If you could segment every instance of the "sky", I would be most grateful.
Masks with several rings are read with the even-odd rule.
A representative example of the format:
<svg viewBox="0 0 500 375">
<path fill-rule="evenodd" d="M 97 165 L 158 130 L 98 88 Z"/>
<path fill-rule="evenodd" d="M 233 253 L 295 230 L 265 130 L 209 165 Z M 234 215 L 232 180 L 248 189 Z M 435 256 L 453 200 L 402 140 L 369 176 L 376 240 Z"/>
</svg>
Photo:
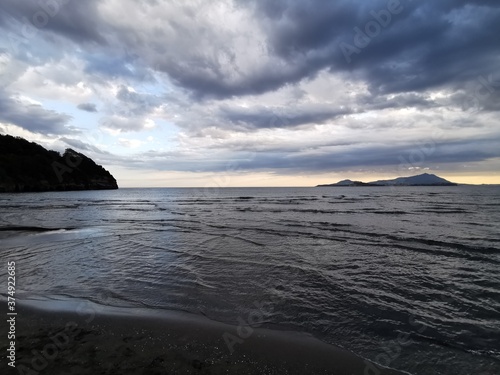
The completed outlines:
<svg viewBox="0 0 500 375">
<path fill-rule="evenodd" d="M 500 183 L 500 2 L 496 0 L 383 0 L 273 0 L 143 0 L 2 0 L 0 4 L 0 133 L 20 136 L 59 152 L 69 147 L 85 154 L 114 174 L 120 187 L 163 187 L 312 186 L 348 178 L 365 181 L 431 172 L 458 183 Z"/>
</svg>

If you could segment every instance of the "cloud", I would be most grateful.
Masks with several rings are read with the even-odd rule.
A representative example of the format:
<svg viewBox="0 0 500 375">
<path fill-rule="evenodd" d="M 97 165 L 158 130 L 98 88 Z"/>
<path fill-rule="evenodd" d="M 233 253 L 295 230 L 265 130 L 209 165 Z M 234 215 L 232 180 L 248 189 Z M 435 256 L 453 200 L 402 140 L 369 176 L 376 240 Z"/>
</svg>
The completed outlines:
<svg viewBox="0 0 500 375">
<path fill-rule="evenodd" d="M 119 138 L 118 141 L 121 146 L 128 148 L 137 148 L 141 146 L 144 142 L 140 140 L 134 139 Z"/>
<path fill-rule="evenodd" d="M 105 117 L 100 121 L 100 126 L 111 131 L 111 133 L 117 132 L 115 133 L 138 132 L 144 130 L 148 130 L 154 128 L 156 124 L 152 120 L 145 118 L 130 118 L 121 116 L 113 115 L 114 116 Z"/>
<path fill-rule="evenodd" d="M 19 96 L 9 96 L 7 93 L 0 91 L 0 121 L 9 124 L 13 124 L 32 132 L 46 135 L 51 134 L 71 134 L 77 131 L 68 126 L 69 122 L 72 118 L 71 116 L 52 110 L 45 109 L 42 105 L 29 99 L 30 98 Z"/>
<path fill-rule="evenodd" d="M 316 173 L 353 170 L 358 169 L 372 170 L 382 168 L 391 171 L 395 174 L 409 173 L 413 170 L 429 168 L 435 170 L 443 167 L 448 164 L 468 163 L 492 160 L 500 157 L 500 152 L 497 147 L 500 137 L 493 139 L 478 138 L 471 141 L 437 141 L 426 149 L 421 145 L 408 143 L 395 146 L 384 144 L 376 144 L 353 148 L 343 145 L 330 148 L 299 152 L 295 150 L 291 152 L 281 150 L 258 152 L 248 152 L 232 153 L 226 150 L 215 150 L 206 155 L 181 151 L 170 151 L 166 152 L 152 151 L 137 154 L 132 158 L 114 158 L 114 164 L 128 166 L 134 165 L 138 167 L 143 166 L 157 170 L 168 171 L 211 172 L 215 173 L 228 171 L 255 172 L 272 170 L 279 174 Z M 132 143 L 125 140 L 121 140 L 124 146 L 133 147 Z"/>
<path fill-rule="evenodd" d="M 499 4 L 491 1 L 425 1 L 391 0 L 399 11 L 390 15 L 387 24 L 380 25 L 380 15 L 388 12 L 388 1 L 339 1 L 328 3 L 318 0 L 277 0 L 271 3 L 263 0 L 245 1 L 218 1 L 216 7 L 211 3 L 196 1 L 185 3 L 153 1 L 140 5 L 130 0 L 94 1 L 58 3 L 57 10 L 40 32 L 47 31 L 73 41 L 86 49 L 87 72 L 102 74 L 111 77 L 134 77 L 138 79 L 152 79 L 151 70 L 163 71 L 179 86 L 187 89 L 197 98 L 227 98 L 237 95 L 254 95 L 276 90 L 284 86 L 312 78 L 325 68 L 333 72 L 350 72 L 369 82 L 372 91 L 383 93 L 418 92 L 426 89 L 471 81 L 481 74 L 496 70 L 499 53 L 497 42 L 500 26 L 497 21 L 500 14 Z M 7 24 L 8 15 L 14 19 L 31 18 L 43 9 L 34 1 L 21 2 L 8 0 L 3 5 L 5 12 L 2 23 Z M 378 31 L 362 49 L 356 42 L 357 28 L 366 34 L 366 26 L 375 21 L 379 22 Z M 352 55 L 352 63 L 347 63 L 338 43 L 348 43 L 361 51 Z M 140 18 L 149 22 L 136 22 Z"/>
<path fill-rule="evenodd" d="M 21 2 L 14 0 L 2 0 L 2 13 L 0 13 L 0 25 L 4 25 L 9 24 L 13 31 L 17 33 L 18 37 L 30 39 L 30 36 L 42 31 L 48 31 L 62 35 L 78 43 L 93 43 L 106 46 L 107 42 L 105 35 L 105 24 L 104 20 L 100 18 L 98 7 L 99 1 L 93 0 L 83 1 L 52 0 L 54 1 L 43 0 L 39 1 L 30 0 Z"/>
<path fill-rule="evenodd" d="M 240 160 L 239 165 L 248 170 L 299 171 L 399 165 L 398 157 L 438 128 L 446 133 L 436 144 L 437 151 L 425 158 L 428 163 L 478 162 L 498 157 L 491 140 L 499 139 L 498 122 L 500 90 L 499 60 L 500 2 L 484 0 L 413 0 L 343 0 L 326 2 L 322 0 L 266 0 L 168 1 L 98 0 L 64 2 L 60 0 L 24 1 L 4 0 L 0 17 L 0 85 L 0 122 L 18 125 L 33 132 L 64 135 L 67 143 L 77 145 L 80 139 L 71 126 L 97 127 L 106 130 L 102 142 L 119 154 L 124 148 L 146 147 L 145 139 L 131 140 L 122 134 L 148 131 L 155 141 L 147 144 L 151 153 L 134 154 L 132 150 L 126 155 L 136 158 L 129 164 L 139 168 L 149 164 L 161 170 L 219 171 L 230 160 Z M 45 25 L 33 25 L 33 16 L 44 11 L 48 16 Z M 11 47 L 9 34 L 23 38 L 16 52 Z M 74 108 L 95 114 L 96 124 L 81 124 L 89 117 Z M 348 60 L 341 46 L 353 47 Z M 85 141 L 81 146 L 95 153 Z M 27 38 L 30 22 L 33 36 Z M 47 102 L 56 110 L 46 109 Z M 63 113 L 67 109 L 75 118 Z"/>
<path fill-rule="evenodd" d="M 326 5 L 318 1 L 293 1 L 279 0 L 271 5 L 265 1 L 257 1 L 256 11 L 261 21 L 269 30 L 271 51 L 294 65 L 304 65 L 308 68 L 299 79 L 312 74 L 327 66 L 331 71 L 347 71 L 356 72 L 369 82 L 372 90 L 384 93 L 393 93 L 409 91 L 418 91 L 455 82 L 461 82 L 473 79 L 483 72 L 490 72 L 495 69 L 495 59 L 500 55 L 495 41 L 500 29 L 497 21 L 499 14 L 499 4 L 491 1 L 443 1 L 438 3 L 429 1 L 417 2 L 401 1 L 402 12 L 392 15 L 389 24 L 368 41 L 368 45 L 363 48 L 356 44 L 357 27 L 363 32 L 369 22 L 375 20 L 372 14 L 387 11 L 387 1 L 373 1 L 369 3 L 358 1 L 341 1 Z M 351 65 L 347 62 L 339 46 L 341 42 L 348 43 L 361 51 L 353 55 Z"/>
<path fill-rule="evenodd" d="M 132 89 L 123 85 L 121 85 L 116 95 L 116 98 L 119 102 L 117 111 L 127 115 L 132 115 L 136 116 L 150 113 L 163 104 L 163 98 L 151 94 L 143 93 L 139 93 Z"/>
<path fill-rule="evenodd" d="M 380 26 L 380 14 L 387 13 L 388 1 L 340 1 L 327 4 L 319 0 L 278 0 L 271 3 L 260 0 L 242 2 L 218 1 L 216 5 L 197 1 L 181 4 L 160 1 L 148 2 L 141 6 L 129 0 L 118 2 L 109 0 L 101 3 L 95 1 L 75 2 L 57 6 L 58 10 L 39 32 L 48 31 L 76 42 L 93 53 L 85 56 L 88 73 L 97 73 L 112 77 L 135 77 L 139 79 L 153 79 L 148 68 L 166 73 L 174 83 L 189 90 L 197 97 L 228 98 L 235 95 L 261 94 L 311 78 L 325 68 L 333 72 L 359 72 L 359 77 L 370 82 L 371 90 L 382 93 L 419 92 L 426 89 L 455 83 L 462 84 L 474 79 L 479 75 L 496 70 L 499 53 L 497 39 L 500 31 L 498 3 L 487 1 L 422 1 L 394 0 L 400 11 L 390 15 L 388 23 Z M 22 2 L 8 0 L 1 4 L 7 14 L 16 19 L 31 18 L 42 9 L 35 1 Z M 367 25 L 379 21 L 378 31 L 362 48 L 356 42 L 357 28 L 365 35 Z M 352 55 L 352 64 L 347 63 L 338 43 L 348 43 L 361 51 Z M 119 5 L 122 14 L 116 16 Z M 110 47 L 114 52 L 112 58 L 109 53 Z"/>
<path fill-rule="evenodd" d="M 497 4 L 485 1 L 467 2 L 445 1 L 437 3 L 428 1 L 416 3 L 401 0 L 401 12 L 391 15 L 391 22 L 371 39 L 369 44 L 354 56 L 351 64 L 347 63 L 339 45 L 342 41 L 354 45 L 357 27 L 363 31 L 374 18 L 373 13 L 378 14 L 387 10 L 387 1 L 341 1 L 328 4 L 315 0 L 304 1 L 278 0 L 271 5 L 266 1 L 240 2 L 219 1 L 217 7 L 199 1 L 185 4 L 159 3 L 137 8 L 129 1 L 123 1 L 124 14 L 121 18 L 112 17 L 114 1 L 101 8 L 101 18 L 110 17 L 110 35 L 152 68 L 166 73 L 176 84 L 189 90 L 198 98 L 227 98 L 237 95 L 254 95 L 276 90 L 284 86 L 312 78 L 325 68 L 333 72 L 356 72 L 359 78 L 369 81 L 372 90 L 383 93 L 418 91 L 449 84 L 470 81 L 480 74 L 496 68 L 494 59 L 498 54 L 496 39 L 500 29 L 497 22 L 499 11 Z M 148 20 L 148 24 L 137 24 L 136 13 Z M 471 17 L 475 20 L 480 19 L 484 28 L 470 22 Z M 224 25 L 217 22 L 221 18 L 225 19 Z M 130 72 L 122 71 L 125 77 Z"/>
<path fill-rule="evenodd" d="M 63 137 L 62 136 L 59 140 L 65 143 L 78 151 L 87 151 L 96 153 L 101 154 L 109 154 L 109 152 L 104 151 L 93 145 L 82 141 L 78 139 Z"/>
<path fill-rule="evenodd" d="M 122 84 L 116 88 L 116 94 L 113 102 L 108 105 L 108 112 L 113 113 L 100 119 L 100 126 L 111 131 L 113 133 L 137 132 L 146 130 L 150 130 L 157 127 L 153 117 L 161 117 L 162 111 L 163 98 L 152 94 L 136 92 L 133 88 Z"/>
<path fill-rule="evenodd" d="M 224 122 L 234 125 L 252 129 L 265 128 L 291 128 L 306 124 L 310 125 L 319 124 L 333 120 L 338 117 L 347 115 L 353 113 L 351 109 L 347 108 L 330 108 L 327 106 L 310 106 L 307 108 L 266 107 L 257 105 L 250 108 L 234 107 L 227 107 L 225 106 L 220 108 L 220 115 Z"/>
<path fill-rule="evenodd" d="M 91 103 L 82 103 L 78 105 L 77 108 L 84 111 L 94 113 L 98 112 L 96 105 L 97 104 Z"/>
<path fill-rule="evenodd" d="M 154 79 L 149 68 L 137 61 L 139 57 L 130 55 L 127 51 L 115 51 L 112 57 L 109 56 L 109 51 L 104 50 L 100 53 L 93 53 L 87 54 L 82 57 L 86 60 L 86 65 L 84 71 L 87 74 L 96 76 L 96 80 L 102 79 L 104 77 L 108 79 L 119 78 L 131 79 L 142 82 L 147 81 L 153 81 Z"/>
</svg>

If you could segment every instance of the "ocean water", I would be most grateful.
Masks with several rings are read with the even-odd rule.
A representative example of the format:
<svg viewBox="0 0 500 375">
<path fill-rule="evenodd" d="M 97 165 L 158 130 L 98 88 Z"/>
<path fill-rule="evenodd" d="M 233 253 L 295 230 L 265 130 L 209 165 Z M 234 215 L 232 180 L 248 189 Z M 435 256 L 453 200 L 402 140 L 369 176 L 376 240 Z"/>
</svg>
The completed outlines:
<svg viewBox="0 0 500 375">
<path fill-rule="evenodd" d="M 307 332 L 324 341 L 344 348 L 384 365 L 414 374 L 500 374 L 500 186 L 460 186 L 456 187 L 258 188 L 188 189 L 122 189 L 115 191 L 95 191 L 0 195 L 0 264 L 13 260 L 17 263 L 17 297 L 24 299 L 59 300 L 76 298 L 89 300 L 101 305 L 167 310 L 186 311 L 236 325 L 243 322 L 276 329 Z M 256 319 L 256 305 L 264 312 Z M 1 272 L 1 283 L 6 286 L 6 275 Z"/>
</svg>

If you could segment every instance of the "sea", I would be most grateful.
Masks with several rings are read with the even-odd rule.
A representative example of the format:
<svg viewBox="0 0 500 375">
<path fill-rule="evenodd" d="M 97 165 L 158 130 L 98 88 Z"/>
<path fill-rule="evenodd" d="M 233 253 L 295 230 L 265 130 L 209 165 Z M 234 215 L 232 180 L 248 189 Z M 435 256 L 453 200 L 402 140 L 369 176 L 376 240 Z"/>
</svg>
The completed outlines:
<svg viewBox="0 0 500 375">
<path fill-rule="evenodd" d="M 500 374 L 500 186 L 430 187 L 218 188 L 127 188 L 118 190 L 8 194 L 0 194 L 0 264 L 16 261 L 17 299 L 41 301 L 87 300 L 102 306 L 184 312 L 235 325 L 248 324 L 277 330 L 303 332 L 380 364 L 416 375 L 439 374 L 468 375 Z M 2 285 L 7 285 L 6 272 L 0 271 Z M 6 288 L 0 294 L 7 297 Z"/>
</svg>

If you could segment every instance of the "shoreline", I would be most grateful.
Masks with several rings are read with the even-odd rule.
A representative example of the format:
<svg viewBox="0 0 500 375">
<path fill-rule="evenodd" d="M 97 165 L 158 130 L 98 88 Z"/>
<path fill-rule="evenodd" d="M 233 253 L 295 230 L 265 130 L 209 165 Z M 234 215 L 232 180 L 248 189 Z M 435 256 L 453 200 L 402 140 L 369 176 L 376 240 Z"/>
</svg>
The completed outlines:
<svg viewBox="0 0 500 375">
<path fill-rule="evenodd" d="M 16 359 L 17 371 L 7 365 L 5 355 L 0 359 L 1 367 L 9 369 L 9 373 L 23 373 L 78 374 L 269 374 L 355 374 L 400 375 L 405 373 L 379 367 L 348 351 L 325 343 L 305 333 L 257 328 L 239 327 L 214 321 L 202 316 L 174 311 L 151 311 L 146 309 L 108 307 L 81 300 L 76 301 L 18 300 L 17 304 Z M 0 349 L 7 353 L 7 334 L 0 338 Z"/>
</svg>

